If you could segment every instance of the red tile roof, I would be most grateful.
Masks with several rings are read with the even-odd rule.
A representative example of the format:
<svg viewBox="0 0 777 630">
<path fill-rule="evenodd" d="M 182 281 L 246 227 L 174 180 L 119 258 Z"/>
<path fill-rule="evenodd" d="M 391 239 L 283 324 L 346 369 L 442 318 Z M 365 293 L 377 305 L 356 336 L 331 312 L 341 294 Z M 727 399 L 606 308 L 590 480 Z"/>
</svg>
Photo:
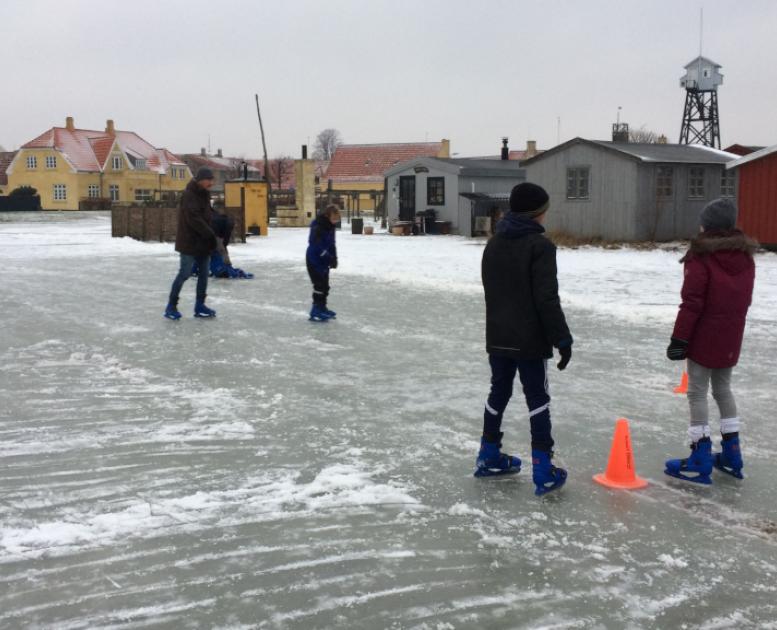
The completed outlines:
<svg viewBox="0 0 777 630">
<path fill-rule="evenodd" d="M 7 175 L 6 170 L 10 164 L 17 152 L 0 152 L 0 185 L 7 185 L 8 183 Z"/>
<path fill-rule="evenodd" d="M 166 149 L 157 149 L 134 132 L 116 130 L 114 136 L 101 131 L 55 127 L 22 146 L 22 148 L 53 148 L 60 152 L 77 171 L 100 172 L 104 170 L 115 141 L 125 154 L 135 159 L 144 159 L 148 170 L 163 174 L 167 172 L 171 165 L 186 166 L 181 159 Z"/>
<path fill-rule="evenodd" d="M 383 173 L 390 168 L 399 163 L 421 157 L 437 157 L 444 146 L 441 142 L 425 143 L 398 143 L 376 144 L 340 145 L 335 151 L 326 174 L 326 179 L 332 179 L 334 183 L 383 182 Z"/>
</svg>

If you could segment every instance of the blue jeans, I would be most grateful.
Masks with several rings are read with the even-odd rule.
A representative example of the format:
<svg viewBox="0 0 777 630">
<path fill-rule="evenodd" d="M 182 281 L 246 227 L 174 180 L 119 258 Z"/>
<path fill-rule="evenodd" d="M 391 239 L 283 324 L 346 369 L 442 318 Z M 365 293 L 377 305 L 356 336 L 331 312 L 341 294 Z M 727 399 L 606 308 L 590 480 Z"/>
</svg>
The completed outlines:
<svg viewBox="0 0 777 630">
<path fill-rule="evenodd" d="M 516 359 L 502 355 L 490 354 L 489 359 L 492 373 L 491 388 L 485 407 L 483 436 L 490 442 L 500 442 L 500 431 L 503 415 L 513 392 L 513 381 L 518 372 L 529 412 L 532 448 L 549 452 L 554 444 L 551 434 L 550 399 L 547 376 L 547 361 L 543 359 Z"/>
<path fill-rule="evenodd" d="M 177 305 L 182 287 L 185 281 L 192 275 L 192 272 L 195 262 L 198 266 L 198 276 L 196 294 L 196 302 L 204 302 L 206 297 L 209 269 L 209 256 L 195 256 L 184 254 L 180 254 L 180 267 L 177 275 L 173 282 L 169 298 L 169 304 Z"/>
</svg>

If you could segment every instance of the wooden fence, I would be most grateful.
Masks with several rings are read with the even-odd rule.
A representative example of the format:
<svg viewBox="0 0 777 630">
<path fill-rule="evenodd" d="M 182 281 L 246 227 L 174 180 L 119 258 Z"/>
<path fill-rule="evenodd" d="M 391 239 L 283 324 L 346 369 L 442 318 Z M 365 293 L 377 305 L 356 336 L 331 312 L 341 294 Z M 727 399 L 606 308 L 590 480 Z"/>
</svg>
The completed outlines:
<svg viewBox="0 0 777 630">
<path fill-rule="evenodd" d="M 146 241 L 175 242 L 178 218 L 178 208 L 126 207 L 113 207 L 111 212 L 113 237 L 130 237 L 137 240 Z M 232 235 L 232 242 L 245 242 L 246 238 L 244 211 L 240 208 L 224 208 L 222 212 L 234 219 L 235 225 Z"/>
</svg>

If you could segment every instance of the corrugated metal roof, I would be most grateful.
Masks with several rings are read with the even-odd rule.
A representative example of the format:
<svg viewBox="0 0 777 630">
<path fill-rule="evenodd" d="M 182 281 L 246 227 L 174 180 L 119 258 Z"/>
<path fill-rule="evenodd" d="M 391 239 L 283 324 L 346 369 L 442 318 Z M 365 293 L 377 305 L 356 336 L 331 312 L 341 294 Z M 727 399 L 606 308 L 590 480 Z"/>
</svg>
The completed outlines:
<svg viewBox="0 0 777 630">
<path fill-rule="evenodd" d="M 529 165 L 577 144 L 585 144 L 618 153 L 624 156 L 641 162 L 656 163 L 723 164 L 736 159 L 736 155 L 717 149 L 700 145 L 641 143 L 625 143 L 600 140 L 590 140 L 578 137 L 564 143 L 522 162 L 523 165 Z"/>
</svg>

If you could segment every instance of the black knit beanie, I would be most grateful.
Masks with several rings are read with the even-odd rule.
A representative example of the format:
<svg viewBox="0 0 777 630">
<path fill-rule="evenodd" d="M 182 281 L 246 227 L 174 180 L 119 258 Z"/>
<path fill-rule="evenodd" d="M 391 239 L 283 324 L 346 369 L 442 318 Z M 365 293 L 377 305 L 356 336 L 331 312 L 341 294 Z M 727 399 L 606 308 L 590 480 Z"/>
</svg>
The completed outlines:
<svg viewBox="0 0 777 630">
<path fill-rule="evenodd" d="M 511 192 L 510 197 L 510 210 L 515 213 L 530 218 L 536 217 L 544 213 L 549 208 L 549 197 L 545 190 L 540 186 L 529 182 L 524 182 L 514 187 Z"/>
<path fill-rule="evenodd" d="M 737 215 L 737 209 L 734 203 L 730 200 L 721 198 L 714 200 L 707 204 L 700 214 L 700 222 L 705 230 L 730 230 L 735 227 Z"/>
<path fill-rule="evenodd" d="M 211 180 L 215 179 L 214 174 L 212 170 L 206 167 L 200 167 L 197 172 L 194 179 L 198 182 L 204 180 Z"/>
</svg>

